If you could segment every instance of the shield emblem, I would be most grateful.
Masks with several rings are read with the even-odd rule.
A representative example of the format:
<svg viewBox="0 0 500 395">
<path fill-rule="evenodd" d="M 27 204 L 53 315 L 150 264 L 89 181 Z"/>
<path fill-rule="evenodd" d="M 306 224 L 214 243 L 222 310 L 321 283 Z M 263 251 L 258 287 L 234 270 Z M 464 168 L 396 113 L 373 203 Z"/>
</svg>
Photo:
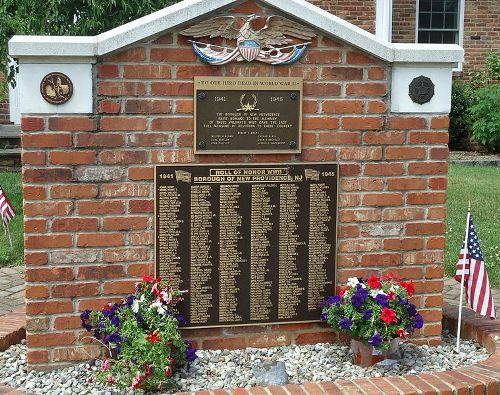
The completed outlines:
<svg viewBox="0 0 500 395">
<path fill-rule="evenodd" d="M 256 41 L 250 40 L 245 40 L 239 44 L 239 50 L 242 56 L 246 61 L 250 62 L 257 58 L 260 52 L 260 46 Z"/>
</svg>

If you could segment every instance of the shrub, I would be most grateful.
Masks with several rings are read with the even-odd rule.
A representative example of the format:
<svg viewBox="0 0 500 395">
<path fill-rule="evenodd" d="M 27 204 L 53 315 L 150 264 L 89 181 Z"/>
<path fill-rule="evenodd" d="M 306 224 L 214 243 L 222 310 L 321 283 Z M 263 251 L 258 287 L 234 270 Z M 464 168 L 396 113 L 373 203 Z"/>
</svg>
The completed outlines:
<svg viewBox="0 0 500 395">
<path fill-rule="evenodd" d="M 449 132 L 449 144 L 450 148 L 459 149 L 464 148 L 469 138 L 470 124 L 470 116 L 468 112 L 469 109 L 472 104 L 472 100 L 470 91 L 467 85 L 461 81 L 455 81 L 452 86 L 451 104 Z"/>
<path fill-rule="evenodd" d="M 145 275 L 143 282 L 137 284 L 135 294 L 130 295 L 120 303 L 111 303 L 104 306 L 101 311 L 85 311 L 81 314 L 82 326 L 92 333 L 92 338 L 107 347 L 109 355 L 101 364 L 101 370 L 95 374 L 99 381 L 117 386 L 121 389 L 138 388 L 149 390 L 175 389 L 175 384 L 171 377 L 175 368 L 183 365 L 196 359 L 196 354 L 189 341 L 183 341 L 178 325 L 185 320 L 175 313 L 175 304 L 183 300 L 183 291 L 176 291 L 162 281 L 160 277 L 155 279 Z"/>
<path fill-rule="evenodd" d="M 472 121 L 472 140 L 479 142 L 487 147 L 489 150 L 497 152 L 500 148 L 500 84 L 494 84 L 483 87 L 475 92 L 476 101 L 469 110 Z"/>
</svg>

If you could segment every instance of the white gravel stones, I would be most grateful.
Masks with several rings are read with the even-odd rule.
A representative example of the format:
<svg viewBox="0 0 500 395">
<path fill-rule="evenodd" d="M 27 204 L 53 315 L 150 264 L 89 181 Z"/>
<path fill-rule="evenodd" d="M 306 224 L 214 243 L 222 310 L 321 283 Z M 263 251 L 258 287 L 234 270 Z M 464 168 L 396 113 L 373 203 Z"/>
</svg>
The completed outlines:
<svg viewBox="0 0 500 395">
<path fill-rule="evenodd" d="M 298 384 L 308 381 L 331 381 L 339 378 L 350 379 L 365 377 L 376 377 L 393 375 L 427 373 L 449 370 L 474 364 L 489 357 L 488 352 L 476 343 L 462 340 L 460 354 L 454 353 L 455 337 L 443 335 L 443 345 L 438 347 L 416 346 L 409 343 L 402 344 L 403 358 L 397 362 L 392 361 L 370 368 L 360 368 L 352 363 L 349 347 L 338 344 L 323 344 L 279 347 L 267 349 L 248 348 L 244 350 L 229 350 L 197 351 L 198 358 L 188 369 L 179 371 L 174 376 L 181 391 L 192 391 L 206 389 L 244 387 L 255 385 L 255 380 L 252 368 L 256 363 L 268 361 L 285 361 L 290 383 Z M 0 383 L 14 387 L 20 390 L 46 395 L 111 395 L 124 393 L 92 382 L 92 370 L 101 363 L 97 360 L 95 365 L 82 364 L 48 372 L 26 372 L 26 347 L 24 343 L 11 347 L 0 355 Z"/>
</svg>

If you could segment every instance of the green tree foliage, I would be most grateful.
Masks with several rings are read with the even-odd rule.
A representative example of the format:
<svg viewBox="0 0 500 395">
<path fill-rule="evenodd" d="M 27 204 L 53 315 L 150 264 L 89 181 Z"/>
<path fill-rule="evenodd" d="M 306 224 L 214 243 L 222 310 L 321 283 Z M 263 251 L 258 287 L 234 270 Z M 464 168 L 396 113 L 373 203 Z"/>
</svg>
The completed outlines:
<svg viewBox="0 0 500 395">
<path fill-rule="evenodd" d="M 7 44 L 9 39 L 15 34 L 24 35 L 95 35 L 154 12 L 179 1 L 180 0 L 43 0 L 0 0 L 0 66 L 2 70 L 8 70 L 7 79 L 13 82 L 15 75 L 15 66 L 8 68 L 8 55 Z"/>
<path fill-rule="evenodd" d="M 477 71 L 472 75 L 471 84 L 471 96 L 472 104 L 468 111 L 471 122 L 471 139 L 484 145 L 491 151 L 498 152 L 500 149 L 500 52 L 491 52 L 487 54 L 486 63 L 486 69 L 483 71 Z"/>
<path fill-rule="evenodd" d="M 449 146 L 453 149 L 461 149 L 466 146 L 469 138 L 470 124 L 470 116 L 468 112 L 469 109 L 472 104 L 471 92 L 469 86 L 462 81 L 455 81 L 452 86 L 450 119 L 449 132 Z"/>
<path fill-rule="evenodd" d="M 472 139 L 479 142 L 484 145 L 490 150 L 496 152 L 500 151 L 500 83 L 485 86 L 475 92 L 476 100 L 475 104 L 469 110 L 472 120 Z"/>
</svg>

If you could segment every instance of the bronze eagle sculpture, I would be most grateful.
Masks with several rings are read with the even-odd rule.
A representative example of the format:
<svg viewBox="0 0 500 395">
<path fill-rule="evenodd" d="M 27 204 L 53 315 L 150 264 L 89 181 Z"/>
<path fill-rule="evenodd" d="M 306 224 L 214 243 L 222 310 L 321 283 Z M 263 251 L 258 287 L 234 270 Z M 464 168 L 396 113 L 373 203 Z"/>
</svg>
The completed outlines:
<svg viewBox="0 0 500 395">
<path fill-rule="evenodd" d="M 262 28 L 258 29 L 254 28 L 254 22 L 262 17 L 252 14 L 245 19 L 232 16 L 223 16 L 210 19 L 196 24 L 180 32 L 183 36 L 190 36 L 194 38 L 207 37 L 211 38 L 220 37 L 229 40 L 236 40 L 239 53 L 235 55 L 241 55 L 245 61 L 251 61 L 257 58 L 263 58 L 257 60 L 264 61 L 264 58 L 277 58 L 269 53 L 274 50 L 284 49 L 275 47 L 295 42 L 291 37 L 302 40 L 310 40 L 316 36 L 315 32 L 310 28 L 303 26 L 284 17 L 275 15 L 267 17 L 265 24 Z M 210 58 L 213 54 L 213 45 L 206 43 L 202 43 L 194 42 L 197 44 L 208 45 L 210 51 L 205 51 L 206 58 Z M 305 49 L 308 43 L 302 43 L 288 47 L 294 49 Z M 201 47 L 192 45 L 196 52 Z M 198 54 L 203 60 L 207 61 L 199 52 Z M 234 59 L 239 61 L 238 56 L 233 56 Z M 284 63 L 282 62 L 269 62 L 266 63 Z M 222 63 L 211 63 L 214 64 L 224 64 Z"/>
</svg>

